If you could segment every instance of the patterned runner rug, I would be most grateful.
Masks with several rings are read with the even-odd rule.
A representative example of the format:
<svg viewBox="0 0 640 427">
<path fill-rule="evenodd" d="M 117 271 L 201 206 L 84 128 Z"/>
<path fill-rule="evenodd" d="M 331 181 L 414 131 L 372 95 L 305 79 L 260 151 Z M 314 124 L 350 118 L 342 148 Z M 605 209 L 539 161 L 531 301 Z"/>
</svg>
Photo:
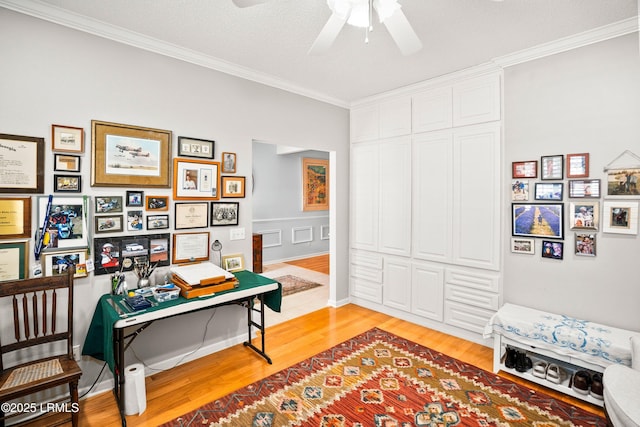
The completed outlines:
<svg viewBox="0 0 640 427">
<path fill-rule="evenodd" d="M 458 426 L 525 426 L 544 427 L 567 426 L 607 426 L 604 419 L 581 409 L 534 391 L 493 374 L 382 330 L 374 328 L 322 353 L 239 390 L 168 423 L 164 426 L 256 426 L 397 427 L 420 426 L 439 427 Z"/>
<path fill-rule="evenodd" d="M 317 287 L 322 286 L 321 284 L 303 279 L 299 277 L 292 275 L 285 275 L 272 279 L 277 281 L 282 284 L 282 297 L 289 295 L 311 289 Z"/>
</svg>

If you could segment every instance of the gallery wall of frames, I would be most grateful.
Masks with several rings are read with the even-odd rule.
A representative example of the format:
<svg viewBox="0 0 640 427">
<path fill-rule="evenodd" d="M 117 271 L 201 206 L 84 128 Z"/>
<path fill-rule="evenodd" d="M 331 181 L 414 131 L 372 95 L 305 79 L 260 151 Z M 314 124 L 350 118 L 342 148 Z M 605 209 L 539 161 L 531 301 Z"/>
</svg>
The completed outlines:
<svg viewBox="0 0 640 427">
<path fill-rule="evenodd" d="M 598 233 L 630 234 L 638 235 L 638 213 L 640 193 L 638 182 L 640 175 L 640 157 L 628 149 L 610 161 L 604 169 L 606 181 L 593 177 L 589 168 L 590 153 L 544 155 L 538 160 L 517 161 L 512 163 L 511 197 L 511 223 L 512 227 L 511 252 L 532 255 L 536 253 L 536 239 L 541 239 L 541 257 L 560 261 L 570 254 L 576 256 L 595 257 L 598 252 Z"/>
</svg>

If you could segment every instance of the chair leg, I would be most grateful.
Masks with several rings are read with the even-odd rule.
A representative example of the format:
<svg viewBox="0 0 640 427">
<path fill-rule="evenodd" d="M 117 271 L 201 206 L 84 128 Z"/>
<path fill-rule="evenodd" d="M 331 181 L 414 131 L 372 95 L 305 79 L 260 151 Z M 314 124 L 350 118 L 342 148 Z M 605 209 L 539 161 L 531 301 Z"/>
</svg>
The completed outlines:
<svg viewBox="0 0 640 427">
<path fill-rule="evenodd" d="M 78 427 L 79 415 L 78 390 L 78 381 L 73 381 L 69 383 L 69 388 L 72 406 L 71 411 L 72 409 L 72 427 Z"/>
</svg>

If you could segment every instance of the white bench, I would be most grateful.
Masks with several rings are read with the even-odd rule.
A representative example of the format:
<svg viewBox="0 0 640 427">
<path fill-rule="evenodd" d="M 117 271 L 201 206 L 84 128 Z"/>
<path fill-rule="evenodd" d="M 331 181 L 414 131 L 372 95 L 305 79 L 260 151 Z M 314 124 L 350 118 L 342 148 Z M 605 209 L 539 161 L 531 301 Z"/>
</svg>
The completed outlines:
<svg viewBox="0 0 640 427">
<path fill-rule="evenodd" d="M 582 369 L 603 373 L 607 366 L 614 364 L 631 366 L 631 336 L 640 337 L 640 333 L 607 326 L 563 315 L 546 312 L 509 303 L 499 309 L 491 318 L 485 328 L 484 334 L 485 338 L 494 336 L 494 372 L 506 371 L 532 381 L 601 406 L 603 401 L 573 391 L 570 386 L 571 374 Z M 526 372 L 518 372 L 504 366 L 504 355 L 507 345 L 526 351 L 533 360 L 547 360 L 558 364 L 569 373 L 567 380 L 560 384 L 555 384 Z"/>
</svg>

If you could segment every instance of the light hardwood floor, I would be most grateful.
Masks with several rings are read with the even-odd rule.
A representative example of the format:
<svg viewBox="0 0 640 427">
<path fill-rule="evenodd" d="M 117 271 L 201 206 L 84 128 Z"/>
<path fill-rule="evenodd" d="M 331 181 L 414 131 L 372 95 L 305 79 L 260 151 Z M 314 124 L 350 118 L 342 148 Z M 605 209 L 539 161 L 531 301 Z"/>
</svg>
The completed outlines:
<svg viewBox="0 0 640 427">
<path fill-rule="evenodd" d="M 288 264 L 315 271 L 326 274 L 329 274 L 329 254 L 325 254 L 298 260 L 292 260 L 285 263 Z"/>
</svg>

